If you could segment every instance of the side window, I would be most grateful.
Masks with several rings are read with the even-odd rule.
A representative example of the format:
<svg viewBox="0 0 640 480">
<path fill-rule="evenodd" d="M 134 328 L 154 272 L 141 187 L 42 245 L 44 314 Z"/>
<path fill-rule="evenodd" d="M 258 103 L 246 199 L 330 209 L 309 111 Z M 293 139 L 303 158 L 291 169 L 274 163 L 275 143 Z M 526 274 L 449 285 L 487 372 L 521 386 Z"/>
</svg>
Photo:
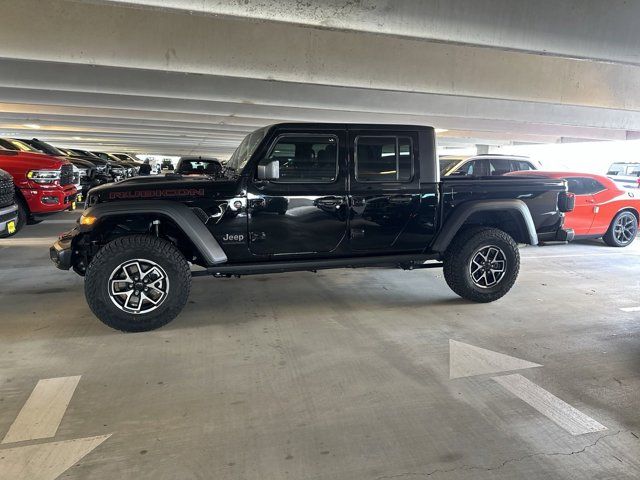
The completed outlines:
<svg viewBox="0 0 640 480">
<path fill-rule="evenodd" d="M 574 177 L 572 178 L 567 178 L 569 191 L 577 195 L 588 195 L 596 193 L 605 190 L 605 186 L 596 180 L 591 178 L 581 177 Z"/>
<path fill-rule="evenodd" d="M 481 165 L 480 160 L 475 160 L 466 163 L 458 170 L 456 172 L 457 175 L 466 176 L 472 176 L 476 175 L 477 176 L 481 174 Z"/>
<path fill-rule="evenodd" d="M 489 162 L 489 176 L 498 176 L 503 175 L 511 171 L 510 166 L 510 161 L 505 159 L 490 159 Z"/>
<path fill-rule="evenodd" d="M 355 141 L 355 173 L 357 182 L 405 182 L 411 180 L 413 172 L 413 146 L 410 137 L 380 136 L 358 136 Z"/>
<path fill-rule="evenodd" d="M 534 170 L 531 165 L 531 164 L 525 161 L 513 161 L 512 164 L 512 170 L 515 171 L 527 171 Z"/>
<path fill-rule="evenodd" d="M 601 183 L 594 179 L 590 178 L 583 178 L 584 188 L 586 192 L 586 193 L 591 194 L 597 193 L 601 191 L 605 190 L 605 188 Z"/>
<path fill-rule="evenodd" d="M 583 191 L 584 189 L 580 178 L 567 178 L 568 186 L 568 188 L 569 192 L 573 193 L 576 195 L 581 195 L 585 193 Z"/>
<path fill-rule="evenodd" d="M 279 161 L 279 178 L 276 182 L 285 183 L 330 183 L 336 180 L 338 169 L 337 153 L 338 139 L 332 135 L 281 135 L 272 147 L 268 156 L 260 161 L 260 165 L 265 165 L 273 161 Z"/>
</svg>

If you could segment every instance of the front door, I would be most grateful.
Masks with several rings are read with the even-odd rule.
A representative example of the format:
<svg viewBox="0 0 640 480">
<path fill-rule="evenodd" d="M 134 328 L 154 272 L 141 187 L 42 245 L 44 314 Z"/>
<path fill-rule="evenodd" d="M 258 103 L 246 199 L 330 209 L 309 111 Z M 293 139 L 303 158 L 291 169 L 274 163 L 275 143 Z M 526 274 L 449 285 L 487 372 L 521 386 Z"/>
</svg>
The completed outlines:
<svg viewBox="0 0 640 480">
<path fill-rule="evenodd" d="M 349 132 L 349 140 L 353 153 L 350 171 L 350 203 L 351 209 L 350 232 L 350 243 L 352 250 L 375 253 L 392 249 L 395 251 L 408 250 L 425 246 L 424 237 L 414 235 L 412 223 L 417 221 L 421 200 L 419 180 L 418 139 L 415 133 L 399 131 L 373 131 L 362 130 Z"/>
<path fill-rule="evenodd" d="M 587 182 L 588 179 L 581 177 L 567 177 L 569 193 L 570 192 L 575 194 L 575 203 L 574 210 L 566 216 L 565 227 L 573 229 L 576 235 L 588 235 L 595 216 L 595 212 L 596 202 Z"/>
<path fill-rule="evenodd" d="M 348 204 L 346 184 L 347 176 L 345 149 L 346 134 L 344 130 L 326 131 L 315 133 L 311 130 L 307 133 L 300 132 L 279 134 L 273 139 L 265 155 L 257 164 L 265 166 L 273 162 L 279 162 L 279 178 L 270 180 L 259 180 L 256 173 L 250 181 L 247 194 L 250 250 L 253 255 L 293 255 L 326 256 L 337 250 L 346 236 Z"/>
</svg>

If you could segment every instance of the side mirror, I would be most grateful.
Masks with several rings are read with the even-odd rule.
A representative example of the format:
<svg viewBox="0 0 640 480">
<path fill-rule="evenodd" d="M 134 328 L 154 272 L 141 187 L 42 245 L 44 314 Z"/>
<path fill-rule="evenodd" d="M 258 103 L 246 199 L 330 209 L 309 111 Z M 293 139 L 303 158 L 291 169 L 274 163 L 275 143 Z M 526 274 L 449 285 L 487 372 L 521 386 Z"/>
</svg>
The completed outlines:
<svg viewBox="0 0 640 480">
<path fill-rule="evenodd" d="M 276 180 L 280 178 L 279 171 L 279 161 L 272 161 L 265 165 L 258 165 L 258 179 L 263 180 Z"/>
</svg>

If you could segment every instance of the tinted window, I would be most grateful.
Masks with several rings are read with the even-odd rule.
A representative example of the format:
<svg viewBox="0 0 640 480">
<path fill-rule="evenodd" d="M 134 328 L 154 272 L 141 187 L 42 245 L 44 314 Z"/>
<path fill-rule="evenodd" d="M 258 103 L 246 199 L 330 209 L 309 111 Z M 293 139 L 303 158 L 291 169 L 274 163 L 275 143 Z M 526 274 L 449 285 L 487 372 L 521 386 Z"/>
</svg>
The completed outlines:
<svg viewBox="0 0 640 480">
<path fill-rule="evenodd" d="M 460 169 L 453 173 L 456 175 L 480 176 L 482 171 L 482 165 L 481 160 L 476 160 L 465 163 Z"/>
<path fill-rule="evenodd" d="M 534 169 L 531 165 L 531 164 L 525 161 L 513 161 L 512 163 L 514 172 L 515 171 L 525 171 L 534 170 Z"/>
<path fill-rule="evenodd" d="M 338 169 L 337 154 L 338 137 L 325 135 L 282 135 L 270 150 L 269 156 L 259 163 L 265 165 L 273 161 L 279 161 L 279 182 L 300 183 L 314 182 L 319 183 L 327 183 L 335 181 Z"/>
<path fill-rule="evenodd" d="M 388 182 L 409 181 L 412 176 L 413 155 L 411 139 L 407 137 L 395 137 L 387 136 L 383 137 L 361 136 L 356 138 L 356 179 L 361 182 Z"/>
<path fill-rule="evenodd" d="M 591 178 L 581 177 L 573 177 L 571 178 L 567 178 L 568 186 L 569 191 L 577 195 L 586 195 L 596 193 L 606 189 L 601 183 L 596 180 Z"/>
<path fill-rule="evenodd" d="M 511 171 L 511 162 L 506 159 L 491 159 L 488 161 L 489 167 L 489 175 L 496 176 L 503 175 Z"/>
</svg>

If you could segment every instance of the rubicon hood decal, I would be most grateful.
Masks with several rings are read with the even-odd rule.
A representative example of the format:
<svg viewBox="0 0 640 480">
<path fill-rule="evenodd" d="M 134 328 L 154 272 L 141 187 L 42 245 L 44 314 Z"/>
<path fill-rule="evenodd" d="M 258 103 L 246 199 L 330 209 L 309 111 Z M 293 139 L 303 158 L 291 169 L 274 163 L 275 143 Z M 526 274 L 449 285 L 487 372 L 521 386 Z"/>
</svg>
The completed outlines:
<svg viewBox="0 0 640 480">
<path fill-rule="evenodd" d="M 178 188 L 176 189 L 165 189 L 145 190 L 123 191 L 115 191 L 109 192 L 109 199 L 119 199 L 124 200 L 128 199 L 153 198 L 190 197 L 205 197 L 205 188 Z"/>
</svg>

